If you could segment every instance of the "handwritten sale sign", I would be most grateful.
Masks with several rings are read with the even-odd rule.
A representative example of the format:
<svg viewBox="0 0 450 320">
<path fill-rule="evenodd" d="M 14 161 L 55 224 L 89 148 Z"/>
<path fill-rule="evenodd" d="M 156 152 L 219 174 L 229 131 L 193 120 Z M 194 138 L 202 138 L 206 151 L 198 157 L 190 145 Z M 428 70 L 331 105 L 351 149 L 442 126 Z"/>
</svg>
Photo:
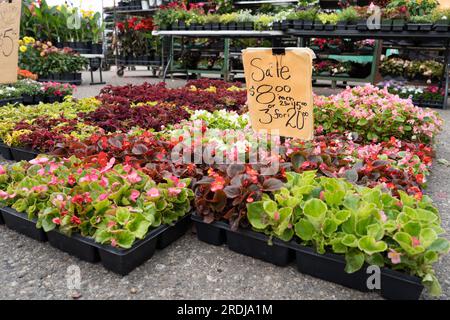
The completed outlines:
<svg viewBox="0 0 450 320">
<path fill-rule="evenodd" d="M 17 81 L 18 53 L 18 47 L 20 28 L 21 6 L 21 0 L 0 0 L 0 83 L 12 83 Z"/>
<path fill-rule="evenodd" d="M 312 61 L 315 57 L 314 53 L 308 48 L 286 48 L 281 50 L 269 48 L 248 48 L 243 51 L 243 61 L 248 94 L 249 112 L 253 129 L 257 131 L 263 129 L 273 133 L 276 129 L 280 135 L 308 140 L 313 139 L 313 107 L 312 84 Z"/>
</svg>

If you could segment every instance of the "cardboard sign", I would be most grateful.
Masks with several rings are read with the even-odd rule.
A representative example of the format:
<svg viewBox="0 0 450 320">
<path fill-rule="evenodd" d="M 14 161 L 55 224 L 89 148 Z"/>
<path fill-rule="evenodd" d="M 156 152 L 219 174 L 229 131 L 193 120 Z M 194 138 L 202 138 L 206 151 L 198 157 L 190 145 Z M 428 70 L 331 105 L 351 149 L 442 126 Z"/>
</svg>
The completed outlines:
<svg viewBox="0 0 450 320">
<path fill-rule="evenodd" d="M 439 7 L 445 9 L 446 9 L 450 8 L 450 0 L 439 0 Z"/>
<path fill-rule="evenodd" d="M 307 48 L 286 48 L 281 50 L 269 48 L 248 48 L 243 51 L 243 60 L 248 97 L 249 112 L 252 126 L 255 131 L 263 129 L 282 136 L 298 138 L 310 141 L 313 137 L 313 106 L 312 83 L 312 61 L 315 57 L 313 51 Z"/>
<path fill-rule="evenodd" d="M 4 84 L 7 83 L 13 83 L 17 81 L 18 55 L 19 48 L 18 48 L 20 28 L 21 8 L 21 0 L 0 0 L 0 83 Z"/>
</svg>

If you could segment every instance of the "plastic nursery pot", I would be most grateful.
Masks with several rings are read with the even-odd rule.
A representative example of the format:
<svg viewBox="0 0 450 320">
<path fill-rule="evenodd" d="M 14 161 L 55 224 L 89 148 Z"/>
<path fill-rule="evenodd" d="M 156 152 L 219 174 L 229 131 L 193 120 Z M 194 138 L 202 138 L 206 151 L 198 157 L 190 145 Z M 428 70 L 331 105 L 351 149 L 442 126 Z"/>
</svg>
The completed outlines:
<svg viewBox="0 0 450 320">
<path fill-rule="evenodd" d="M 392 25 L 392 31 L 398 31 L 396 32 L 403 31 L 405 25 L 405 21 L 402 19 L 394 19 Z"/>
<path fill-rule="evenodd" d="M 356 29 L 359 31 L 367 31 L 368 29 L 367 25 L 367 21 L 364 19 L 365 20 L 360 20 L 357 22 Z"/>
<path fill-rule="evenodd" d="M 171 27 L 172 30 L 179 30 L 179 28 L 178 23 L 173 23 Z"/>
<path fill-rule="evenodd" d="M 130 249 L 125 249 L 115 248 L 109 245 L 99 245 L 98 248 L 102 265 L 107 269 L 113 272 L 124 276 L 128 274 L 133 270 L 151 258 L 155 254 L 159 234 L 165 230 L 166 226 L 161 226 L 148 233 L 146 237 L 142 240 L 137 241 Z"/>
<path fill-rule="evenodd" d="M 294 20 L 283 20 L 281 23 L 281 27 L 283 31 L 287 31 L 286 30 L 294 28 Z M 303 25 L 302 22 L 301 24 L 300 22 L 300 29 Z"/>
<path fill-rule="evenodd" d="M 47 242 L 47 236 L 43 230 L 36 227 L 37 219 L 30 220 L 25 213 L 20 213 L 15 210 L 11 208 L 6 207 L 1 209 L 4 221 L 7 227 L 15 231 L 33 239 L 42 242 Z"/>
<path fill-rule="evenodd" d="M 324 30 L 329 31 L 334 31 L 336 27 L 336 25 L 332 24 L 325 24 L 324 26 Z"/>
<path fill-rule="evenodd" d="M 46 96 L 44 100 L 47 103 L 55 103 L 59 101 L 59 97 L 55 96 Z"/>
<path fill-rule="evenodd" d="M 292 24 L 292 27 L 296 30 L 300 30 L 308 28 L 313 26 L 312 21 L 294 20 Z M 308 30 L 310 30 L 309 28 Z"/>
<path fill-rule="evenodd" d="M 3 219 L 3 215 L 1 209 L 0 212 L 0 225 L 4 225 L 5 223 Z"/>
<path fill-rule="evenodd" d="M 419 29 L 419 24 L 411 23 L 407 23 L 406 28 L 407 31 L 418 31 Z"/>
<path fill-rule="evenodd" d="M 48 240 L 51 246 L 78 258 L 81 260 L 93 263 L 100 261 L 97 245 L 94 240 L 86 237 L 84 237 L 79 234 L 73 234 L 70 236 L 65 235 L 57 230 L 53 230 L 49 232 L 48 231 L 47 236 Z"/>
<path fill-rule="evenodd" d="M 433 25 L 430 23 L 426 24 L 419 24 L 419 29 L 420 31 L 424 31 L 428 32 L 432 30 Z"/>
<path fill-rule="evenodd" d="M 191 218 L 194 223 L 197 232 L 197 236 L 198 240 L 212 245 L 219 246 L 223 245 L 226 241 L 226 234 L 225 232 L 226 224 L 222 222 L 214 222 L 210 224 L 204 222 L 202 217 L 197 216 L 192 214 Z"/>
<path fill-rule="evenodd" d="M 191 215 L 187 213 L 187 215 L 178 220 L 174 225 L 168 226 L 166 230 L 160 234 L 157 243 L 157 249 L 163 249 L 170 245 L 181 237 L 186 234 L 187 231 L 191 228 L 192 224 Z"/>
<path fill-rule="evenodd" d="M 101 44 L 92 44 L 92 54 L 102 54 L 103 52 L 103 45 Z"/>
<path fill-rule="evenodd" d="M 366 268 L 364 267 L 352 274 L 345 272 L 345 268 L 346 262 L 343 256 L 328 253 L 324 254 L 320 254 L 315 251 L 315 249 L 302 246 L 291 240 L 290 246 L 295 251 L 297 268 L 299 272 L 306 274 L 328 281 L 332 282 L 354 289 L 365 292 L 370 291 L 367 286 L 367 278 L 371 275 L 366 273 Z"/>
<path fill-rule="evenodd" d="M 314 30 L 324 30 L 324 24 L 320 21 L 314 21 Z"/>
<path fill-rule="evenodd" d="M 32 95 L 24 94 L 22 96 L 23 101 L 22 101 L 24 105 L 32 105 L 34 102 L 34 97 Z"/>
<path fill-rule="evenodd" d="M 381 31 L 391 31 L 392 29 L 392 20 L 388 19 L 382 19 L 381 22 Z"/>
<path fill-rule="evenodd" d="M 211 30 L 220 30 L 220 23 L 212 23 L 211 26 Z"/>
<path fill-rule="evenodd" d="M 220 23 L 220 30 L 228 30 L 228 24 L 222 23 Z"/>
<path fill-rule="evenodd" d="M 357 26 L 357 24 L 353 22 L 349 22 L 351 23 L 347 23 L 346 28 L 346 30 L 356 30 Z"/>
<path fill-rule="evenodd" d="M 273 22 L 272 29 L 275 30 L 282 30 L 282 26 L 281 22 Z"/>
<path fill-rule="evenodd" d="M 178 24 L 178 29 L 181 30 L 186 30 L 187 28 L 187 27 L 184 21 L 179 21 Z"/>
<path fill-rule="evenodd" d="M 244 25 L 244 30 L 250 31 L 254 29 L 254 26 L 253 22 L 245 22 Z"/>
<path fill-rule="evenodd" d="M 381 274 L 381 294 L 385 299 L 396 300 L 417 300 L 419 299 L 424 288 L 421 282 L 420 278 L 386 268 L 383 268 Z"/>
<path fill-rule="evenodd" d="M 11 150 L 12 156 L 15 162 L 23 161 L 29 161 L 35 159 L 38 155 L 39 153 L 34 151 L 16 147 L 12 147 Z"/>
<path fill-rule="evenodd" d="M 10 147 L 5 144 L 2 142 L 0 142 L 0 155 L 6 160 L 10 160 L 8 161 L 14 160 L 13 155 L 12 155 Z"/>
<path fill-rule="evenodd" d="M 437 21 L 434 25 L 434 30 L 438 32 L 447 32 L 449 27 L 449 24 L 447 20 L 439 20 L 441 21 Z"/>
<path fill-rule="evenodd" d="M 241 230 L 233 231 L 227 227 L 226 231 L 227 245 L 229 249 L 235 252 L 268 262 L 278 266 L 287 266 L 292 260 L 291 250 L 289 248 L 283 241 L 276 239 L 272 239 L 272 244 L 269 244 L 269 237 L 263 234 L 249 230 Z"/>
<path fill-rule="evenodd" d="M 229 30 L 237 30 L 237 23 L 235 22 L 231 22 L 227 24 L 228 31 Z"/>
<path fill-rule="evenodd" d="M 347 22 L 345 21 L 339 21 L 336 26 L 336 29 L 339 30 L 346 30 L 346 28 Z"/>
</svg>

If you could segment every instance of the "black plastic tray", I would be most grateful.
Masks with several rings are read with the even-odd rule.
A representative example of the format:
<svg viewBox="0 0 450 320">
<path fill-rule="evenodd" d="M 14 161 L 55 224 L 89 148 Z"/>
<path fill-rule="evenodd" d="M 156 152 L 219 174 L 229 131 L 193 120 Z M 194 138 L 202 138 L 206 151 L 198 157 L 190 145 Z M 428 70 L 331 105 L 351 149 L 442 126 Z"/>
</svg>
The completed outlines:
<svg viewBox="0 0 450 320">
<path fill-rule="evenodd" d="M 192 216 L 197 228 L 197 235 L 198 239 L 212 244 L 219 245 L 226 243 L 230 250 L 268 262 L 280 266 L 286 266 L 293 260 L 293 256 L 287 244 L 282 241 L 277 239 L 273 239 L 271 244 L 269 244 L 269 237 L 263 234 L 255 232 L 251 230 L 242 230 L 232 231 L 230 227 L 225 223 L 219 222 L 214 222 L 210 224 L 203 222 L 201 217 L 196 216 Z"/>
<path fill-rule="evenodd" d="M 6 160 L 13 160 L 13 158 L 10 147 L 5 144 L 2 142 L 0 142 L 0 155 Z"/>
<path fill-rule="evenodd" d="M 0 225 L 4 225 L 5 223 L 3 217 L 2 211 L 0 208 Z"/>
<path fill-rule="evenodd" d="M 29 220 L 26 213 L 20 213 L 15 210 L 11 208 L 6 207 L 0 209 L 2 212 L 4 221 L 7 227 L 29 237 L 35 240 L 42 242 L 46 242 L 47 238 L 46 234 L 43 230 L 36 227 L 37 219 Z"/>
<path fill-rule="evenodd" d="M 37 219 L 29 220 L 26 214 L 20 213 L 13 209 L 9 208 L 1 208 L 0 211 L 3 215 L 7 227 L 39 241 L 49 241 L 50 245 L 82 260 L 93 263 L 101 261 L 105 268 L 121 275 L 126 275 L 152 257 L 156 249 L 163 249 L 184 235 L 191 225 L 191 215 L 187 214 L 172 225 L 163 225 L 149 232 L 145 239 L 138 241 L 129 249 L 125 249 L 115 248 L 109 245 L 103 245 L 96 243 L 93 239 L 76 234 L 68 236 L 56 230 L 46 233 L 41 229 L 36 228 Z"/>
<path fill-rule="evenodd" d="M 367 265 L 351 275 L 345 272 L 346 262 L 344 256 L 330 253 L 322 254 L 317 253 L 313 248 L 303 246 L 293 241 L 287 243 L 277 239 L 273 239 L 273 246 L 268 246 L 268 236 L 249 230 L 231 231 L 230 227 L 225 222 L 214 222 L 210 224 L 204 223 L 202 217 L 193 215 L 192 219 L 196 225 L 198 239 L 204 242 L 215 245 L 227 244 L 231 250 L 282 266 L 289 264 L 295 254 L 296 265 L 299 272 L 364 292 L 375 291 L 380 293 L 383 298 L 395 300 L 418 300 L 423 290 L 420 278 L 397 271 L 381 267 L 381 285 L 380 290 L 370 290 L 367 285 L 367 280 L 374 273 L 366 273 Z"/>
<path fill-rule="evenodd" d="M 60 250 L 76 257 L 84 261 L 95 263 L 100 261 L 100 257 L 98 252 L 97 245 L 94 240 L 80 235 L 75 233 L 70 236 L 65 235 L 57 230 L 53 230 L 49 232 L 48 231 L 47 235 L 50 245 Z"/>
<path fill-rule="evenodd" d="M 18 162 L 23 160 L 28 161 L 35 159 L 39 154 L 38 152 L 21 148 L 13 147 L 11 149 L 12 156 L 14 160 Z"/>
</svg>

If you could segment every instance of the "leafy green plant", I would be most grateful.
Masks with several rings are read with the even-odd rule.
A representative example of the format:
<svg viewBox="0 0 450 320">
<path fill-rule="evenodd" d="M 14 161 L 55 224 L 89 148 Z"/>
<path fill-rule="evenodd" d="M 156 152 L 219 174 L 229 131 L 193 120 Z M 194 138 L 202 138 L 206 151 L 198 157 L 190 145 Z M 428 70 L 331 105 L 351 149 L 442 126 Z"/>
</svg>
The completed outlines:
<svg viewBox="0 0 450 320">
<path fill-rule="evenodd" d="M 348 7 L 337 13 L 337 20 L 339 21 L 343 21 L 353 23 L 357 22 L 359 20 L 359 16 L 357 11 L 352 7 Z"/>
<path fill-rule="evenodd" d="M 339 18 L 338 14 L 334 13 L 328 13 L 330 14 L 324 13 L 320 13 L 317 15 L 317 19 L 318 19 L 324 24 L 329 24 L 336 25 L 339 20 Z"/>
<path fill-rule="evenodd" d="M 440 287 L 431 265 L 438 260 L 439 256 L 449 251 L 450 243 L 444 238 L 438 236 L 445 232 L 440 225 L 440 219 L 437 209 L 433 206 L 430 197 L 424 196 L 420 201 L 400 191 L 401 202 L 387 193 L 382 192 L 379 187 L 374 188 L 356 187 L 344 180 L 326 177 L 316 178 L 316 171 L 308 171 L 300 174 L 288 172 L 286 176 L 287 180 L 283 188 L 272 195 L 264 194 L 261 201 L 248 204 L 248 219 L 255 230 L 289 241 L 295 233 L 298 241 L 304 245 L 313 247 L 320 253 L 332 252 L 345 255 L 346 264 L 345 271 L 351 274 L 362 268 L 365 262 L 372 265 L 385 266 L 419 276 L 432 295 L 440 295 Z"/>
<path fill-rule="evenodd" d="M 254 26 L 255 30 L 269 30 L 271 27 L 274 20 L 273 21 L 273 16 L 263 14 L 256 16 L 254 22 Z"/>
</svg>

